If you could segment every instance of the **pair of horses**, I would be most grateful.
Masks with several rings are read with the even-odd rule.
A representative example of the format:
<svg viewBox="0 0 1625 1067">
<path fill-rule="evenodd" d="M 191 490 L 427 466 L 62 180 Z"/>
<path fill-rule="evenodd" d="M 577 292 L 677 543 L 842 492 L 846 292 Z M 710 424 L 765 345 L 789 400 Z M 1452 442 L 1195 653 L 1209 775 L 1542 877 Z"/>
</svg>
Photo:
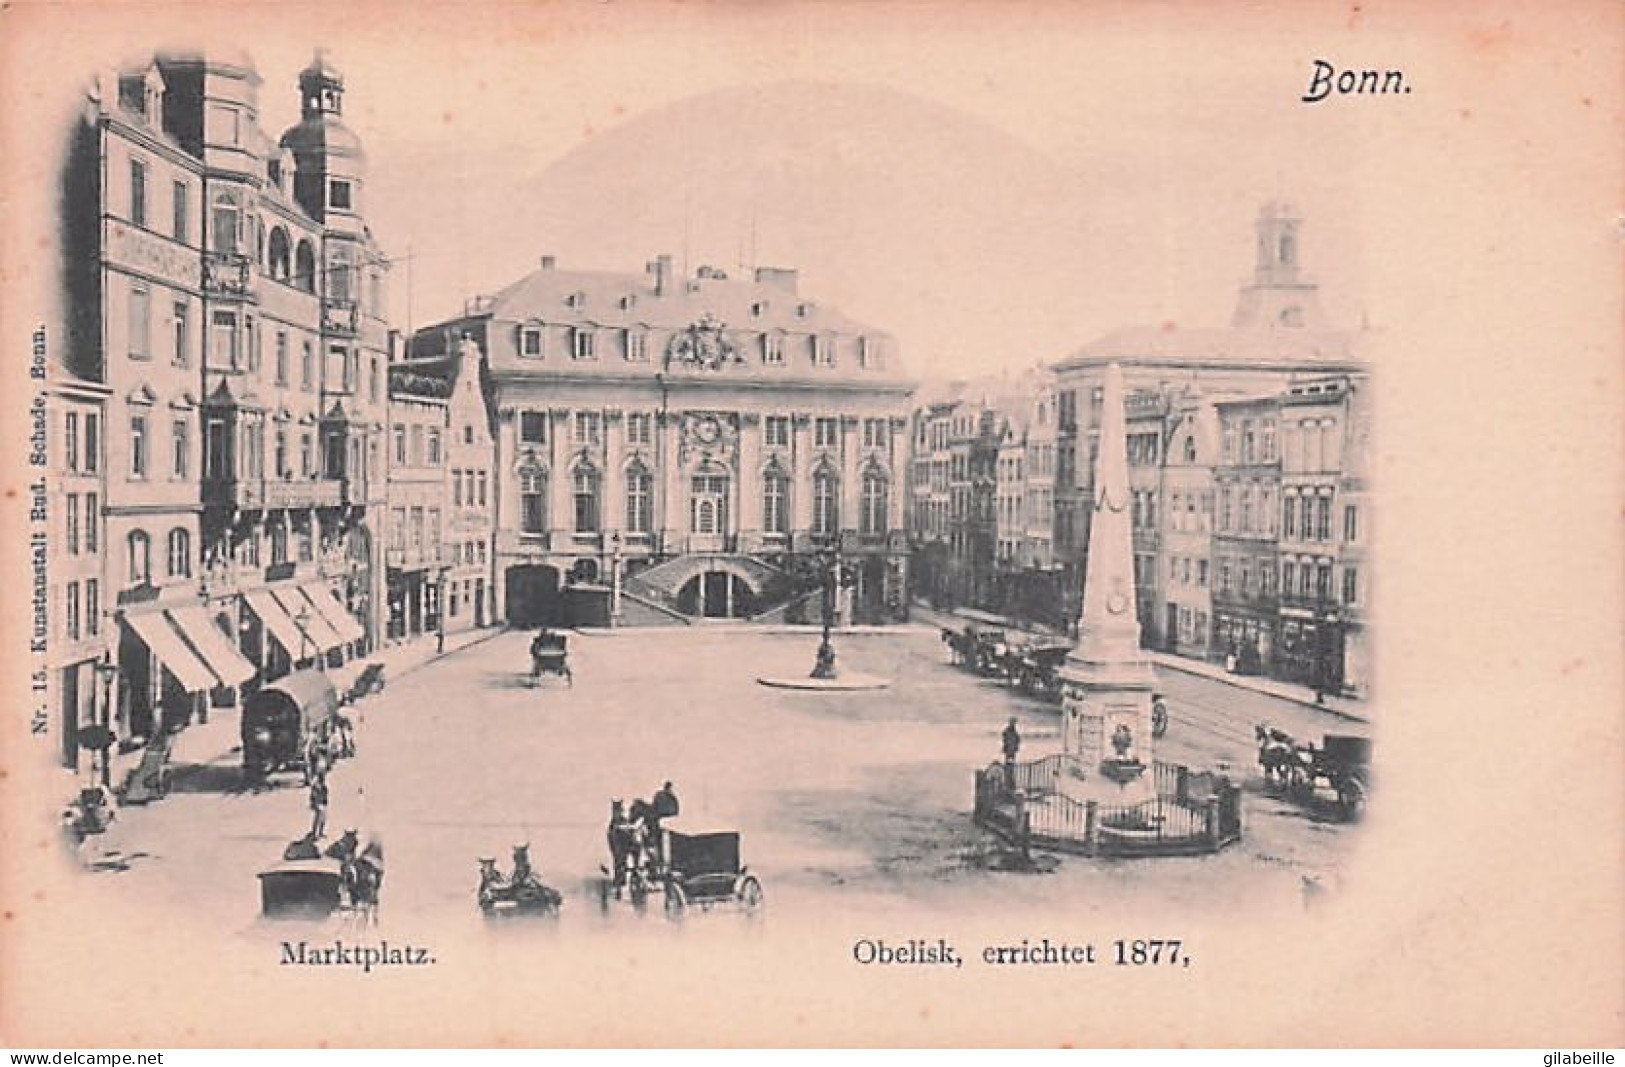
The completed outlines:
<svg viewBox="0 0 1625 1067">
<path fill-rule="evenodd" d="M 1313 755 L 1312 750 L 1299 746 L 1292 736 L 1276 728 L 1258 723 L 1255 727 L 1255 737 L 1259 747 L 1258 761 L 1263 769 L 1266 785 L 1284 789 L 1312 781 Z"/>
</svg>

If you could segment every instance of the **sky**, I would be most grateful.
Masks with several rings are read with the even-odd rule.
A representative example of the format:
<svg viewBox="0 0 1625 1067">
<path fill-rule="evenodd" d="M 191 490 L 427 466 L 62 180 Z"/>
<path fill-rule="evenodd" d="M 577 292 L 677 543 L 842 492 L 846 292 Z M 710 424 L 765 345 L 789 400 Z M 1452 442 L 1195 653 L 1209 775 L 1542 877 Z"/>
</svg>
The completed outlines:
<svg viewBox="0 0 1625 1067">
<path fill-rule="evenodd" d="M 319 45 L 346 76 L 346 120 L 369 151 L 368 216 L 379 242 L 398 261 L 390 292 L 396 321 L 415 327 L 457 312 L 467 297 L 503 288 L 553 253 L 561 265 L 636 272 L 662 251 L 693 267 L 799 267 L 803 292 L 897 338 L 904 363 L 923 377 L 989 373 L 1060 358 L 1110 329 L 1135 324 L 1224 325 L 1252 262 L 1252 220 L 1263 200 L 1284 195 L 1304 209 L 1303 258 L 1336 324 L 1381 318 L 1361 237 L 1364 118 L 1301 105 L 1313 51 L 1240 5 L 1229 28 L 1197 24 L 1168 7 L 1022 5 L 868 8 L 839 5 L 500 5 L 391 8 L 387 30 L 360 8 L 246 7 L 237 19 L 201 17 L 151 35 L 152 47 L 187 42 L 245 47 L 261 73 L 261 122 L 274 136 L 297 120 L 296 75 Z M 134 39 L 86 27 L 84 57 L 115 62 L 142 52 Z"/>
</svg>

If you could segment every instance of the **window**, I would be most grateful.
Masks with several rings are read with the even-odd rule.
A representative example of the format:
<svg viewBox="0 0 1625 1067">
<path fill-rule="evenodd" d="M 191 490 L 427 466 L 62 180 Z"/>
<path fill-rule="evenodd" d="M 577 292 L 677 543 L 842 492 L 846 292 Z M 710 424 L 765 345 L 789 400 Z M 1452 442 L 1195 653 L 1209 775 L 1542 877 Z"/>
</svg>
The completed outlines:
<svg viewBox="0 0 1625 1067">
<path fill-rule="evenodd" d="M 625 336 L 625 357 L 628 361 L 643 362 L 648 361 L 647 336 L 643 331 L 628 329 Z"/>
<path fill-rule="evenodd" d="M 129 580 L 132 585 L 144 585 L 150 583 L 150 539 L 144 531 L 136 530 L 128 534 L 128 570 Z"/>
<path fill-rule="evenodd" d="M 815 446 L 822 448 L 832 448 L 837 446 L 839 437 L 839 424 L 837 418 L 817 418 L 815 422 Z"/>
<path fill-rule="evenodd" d="M 883 535 L 887 529 L 887 487 L 885 479 L 879 472 L 869 471 L 863 476 L 861 491 L 860 532 L 867 535 Z"/>
<path fill-rule="evenodd" d="M 397 551 L 404 551 L 406 544 L 406 531 L 407 523 L 405 507 L 396 507 L 391 510 L 391 547 Z"/>
<path fill-rule="evenodd" d="M 528 358 L 541 358 L 543 354 L 543 337 L 541 327 L 529 326 L 521 329 L 521 355 Z"/>
<path fill-rule="evenodd" d="M 596 358 L 595 347 L 595 335 L 591 328 L 579 327 L 574 330 L 572 335 L 573 349 L 573 358 L 577 360 L 591 360 Z"/>
<path fill-rule="evenodd" d="M 1344 509 L 1343 534 L 1343 541 L 1350 543 L 1356 541 L 1358 537 L 1358 518 L 1356 505 L 1346 505 Z"/>
<path fill-rule="evenodd" d="M 132 159 L 130 165 L 130 221 L 137 226 L 146 227 L 146 182 L 147 168 L 144 161 Z"/>
<path fill-rule="evenodd" d="M 866 448 L 885 449 L 888 443 L 888 419 L 864 419 L 863 424 L 863 446 Z"/>
<path fill-rule="evenodd" d="M 132 285 L 129 295 L 128 314 L 128 350 L 130 358 L 141 360 L 150 359 L 150 293 L 144 285 Z"/>
<path fill-rule="evenodd" d="M 765 532 L 775 534 L 785 534 L 788 530 L 787 499 L 788 479 L 777 470 L 770 470 L 764 475 L 763 492 L 763 527 Z"/>
<path fill-rule="evenodd" d="M 1219 499 L 1218 529 L 1222 531 L 1230 529 L 1232 499 L 1230 487 L 1225 487 L 1220 490 Z"/>
<path fill-rule="evenodd" d="M 334 179 L 329 182 L 329 203 L 332 208 L 340 210 L 352 210 L 352 184 L 348 181 Z"/>
<path fill-rule="evenodd" d="M 404 467 L 407 462 L 406 428 L 401 424 L 395 424 L 393 428 L 393 462 L 398 467 Z"/>
<path fill-rule="evenodd" d="M 216 310 L 212 317 L 211 346 L 210 359 L 216 367 L 236 369 L 239 363 L 235 313 L 230 311 Z"/>
<path fill-rule="evenodd" d="M 427 463 L 431 466 L 438 466 L 442 463 L 441 444 L 441 436 L 438 428 L 432 427 L 427 430 Z"/>
<path fill-rule="evenodd" d="M 1228 594 L 1231 590 L 1232 583 L 1231 579 L 1232 575 L 1230 561 L 1222 561 L 1220 565 L 1219 574 L 1219 591 L 1223 593 Z"/>
<path fill-rule="evenodd" d="M 626 437 L 628 446 L 648 446 L 652 444 L 652 415 L 645 412 L 633 412 L 626 415 Z"/>
<path fill-rule="evenodd" d="M 188 187 L 185 182 L 175 181 L 173 185 L 172 206 L 173 224 L 172 233 L 175 240 L 185 242 L 189 239 L 189 196 Z"/>
<path fill-rule="evenodd" d="M 79 584 L 75 582 L 68 582 L 66 588 L 66 623 L 67 637 L 71 640 L 76 640 L 80 638 L 79 593 Z"/>
<path fill-rule="evenodd" d="M 408 463 L 413 466 L 419 466 L 423 465 L 424 449 L 424 426 L 415 424 L 410 427 L 410 447 Z"/>
<path fill-rule="evenodd" d="M 1204 559 L 1197 561 L 1197 572 L 1198 586 L 1204 588 L 1208 586 L 1209 562 Z"/>
<path fill-rule="evenodd" d="M 1322 562 L 1316 565 L 1316 597 L 1322 600 L 1330 599 L 1331 594 L 1331 588 L 1332 566 L 1330 562 Z"/>
<path fill-rule="evenodd" d="M 285 430 L 278 428 L 275 433 L 274 444 L 274 473 L 276 477 L 281 478 L 285 477 L 289 474 L 287 446 L 287 435 Z"/>
<path fill-rule="evenodd" d="M 1358 571 L 1356 567 L 1351 565 L 1344 565 L 1342 579 L 1342 603 L 1349 605 L 1354 605 L 1358 603 Z"/>
<path fill-rule="evenodd" d="M 68 472 L 79 472 L 79 427 L 78 416 L 77 412 L 67 412 L 64 418 L 64 469 Z"/>
<path fill-rule="evenodd" d="M 100 600 L 99 593 L 99 584 L 97 579 L 92 578 L 85 581 L 85 628 L 87 635 L 94 636 L 99 633 Z"/>
<path fill-rule="evenodd" d="M 599 525 L 598 492 L 598 477 L 596 471 L 587 467 L 581 467 L 575 473 L 573 479 L 574 527 L 576 532 L 584 533 L 597 532 Z"/>
<path fill-rule="evenodd" d="M 424 527 L 425 515 L 423 506 L 413 506 L 409 509 L 410 521 L 410 528 L 409 545 L 414 551 L 421 550 L 424 544 Z"/>
<path fill-rule="evenodd" d="M 452 473 L 453 497 L 454 507 L 461 508 L 464 502 L 463 486 L 464 480 L 464 471 L 456 468 Z"/>
<path fill-rule="evenodd" d="M 768 416 L 765 420 L 764 427 L 765 443 L 771 447 L 787 447 L 790 443 L 790 420 L 788 416 Z"/>
<path fill-rule="evenodd" d="M 312 387 L 314 372 L 314 357 L 312 341 L 306 340 L 302 343 L 301 366 L 301 387 L 307 391 Z"/>
<path fill-rule="evenodd" d="M 521 531 L 533 533 L 545 531 L 545 479 L 541 470 L 534 468 L 528 468 L 519 471 L 519 489 L 521 508 Z"/>
<path fill-rule="evenodd" d="M 79 550 L 79 495 L 69 493 L 66 497 L 65 525 L 66 529 L 66 552 L 70 555 L 77 555 Z"/>
<path fill-rule="evenodd" d="M 783 346 L 783 335 L 770 333 L 762 336 L 763 354 L 763 363 L 773 365 L 782 365 L 784 361 Z"/>
<path fill-rule="evenodd" d="M 189 423 L 183 418 L 176 418 L 172 426 L 172 478 L 183 481 L 189 477 Z"/>
<path fill-rule="evenodd" d="M 1297 521 L 1298 499 L 1293 496 L 1284 497 L 1283 509 L 1282 535 L 1286 538 L 1292 538 L 1296 537 Z"/>
<path fill-rule="evenodd" d="M 441 510 L 437 507 L 430 507 L 427 512 L 427 531 L 428 543 L 432 546 L 440 544 L 441 540 Z"/>
<path fill-rule="evenodd" d="M 1317 540 L 1324 541 L 1331 541 L 1331 499 L 1327 496 L 1321 496 L 1316 500 Z"/>
<path fill-rule="evenodd" d="M 1251 485 L 1243 488 L 1240 494 L 1240 528 L 1242 532 L 1251 532 L 1253 528 L 1253 513 L 1254 493 Z"/>
<path fill-rule="evenodd" d="M 130 475 L 135 478 L 145 478 L 147 473 L 147 419 L 145 415 L 132 415 L 130 419 Z"/>
<path fill-rule="evenodd" d="M 652 476 L 640 464 L 628 469 L 626 484 L 626 528 L 629 533 L 644 534 L 651 532 L 652 522 Z"/>
<path fill-rule="evenodd" d="M 258 375 L 261 367 L 260 337 L 254 318 L 245 316 L 244 325 L 245 354 L 248 372 Z"/>
<path fill-rule="evenodd" d="M 185 577 L 190 575 L 190 532 L 183 528 L 175 528 L 168 534 L 168 573 L 170 577 Z"/>
<path fill-rule="evenodd" d="M 546 442 L 546 416 L 544 412 L 526 411 L 520 413 L 519 436 L 520 441 L 524 443 L 541 444 Z"/>
<path fill-rule="evenodd" d="M 269 528 L 271 547 L 271 564 L 276 565 L 286 563 L 288 558 L 287 545 L 287 527 L 281 522 L 276 522 Z"/>
<path fill-rule="evenodd" d="M 301 434 L 300 445 L 300 474 L 308 478 L 314 470 L 313 461 L 313 444 L 311 435 L 307 432 Z"/>
<path fill-rule="evenodd" d="M 883 342 L 877 337 L 864 336 L 860 342 L 859 363 L 861 368 L 872 369 L 881 369 L 884 365 L 884 353 Z"/>
<path fill-rule="evenodd" d="M 189 333 L 189 304 L 178 300 L 172 304 L 173 323 L 173 366 L 186 367 L 189 363 L 190 354 Z"/>
<path fill-rule="evenodd" d="M 839 527 L 837 484 L 834 474 L 826 469 L 816 473 L 813 478 L 813 533 L 821 535 L 831 535 L 837 532 Z"/>
<path fill-rule="evenodd" d="M 211 247 L 213 251 L 225 253 L 235 253 L 239 250 L 240 238 L 240 212 L 236 200 L 229 194 L 223 193 L 215 198 L 212 211 L 213 237 Z"/>
<path fill-rule="evenodd" d="M 485 507 L 487 502 L 487 473 L 484 469 L 477 472 L 476 480 L 477 490 L 477 506 L 481 507 Z"/>
<path fill-rule="evenodd" d="M 597 444 L 599 440 L 599 414 L 595 412 L 587 412 L 583 411 L 575 413 L 574 430 L 574 439 L 577 444 Z"/>
<path fill-rule="evenodd" d="M 814 361 L 815 365 L 826 367 L 835 367 L 835 361 L 834 338 L 828 335 L 817 335 L 814 339 Z"/>
<path fill-rule="evenodd" d="M 691 483 L 691 531 L 700 534 L 716 534 L 726 532 L 728 524 L 728 507 L 729 485 L 726 476 L 701 474 L 694 477 Z"/>
</svg>

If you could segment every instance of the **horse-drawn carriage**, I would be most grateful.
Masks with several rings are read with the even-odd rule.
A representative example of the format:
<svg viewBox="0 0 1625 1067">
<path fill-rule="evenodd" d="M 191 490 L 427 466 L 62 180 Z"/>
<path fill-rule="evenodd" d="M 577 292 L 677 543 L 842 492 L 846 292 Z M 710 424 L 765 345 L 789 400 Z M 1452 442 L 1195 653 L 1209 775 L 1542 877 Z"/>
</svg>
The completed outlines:
<svg viewBox="0 0 1625 1067">
<path fill-rule="evenodd" d="M 600 888 L 600 903 L 606 909 L 612 900 L 628 900 L 641 911 L 652 894 L 661 894 L 667 916 L 678 918 L 694 905 L 706 910 L 717 904 L 735 902 L 752 912 L 761 906 L 764 895 L 760 880 L 740 862 L 740 833 L 731 831 L 695 834 L 662 828 L 647 836 L 639 834 L 632 840 L 633 852 L 613 855 L 614 869 L 604 868 Z"/>
<path fill-rule="evenodd" d="M 1040 638 L 1029 642 L 1019 649 L 1015 680 L 1023 691 L 1037 698 L 1058 702 L 1061 698 L 1060 670 L 1072 646 L 1061 640 Z"/>
<path fill-rule="evenodd" d="M 1259 745 L 1259 762 L 1264 771 L 1266 784 L 1306 804 L 1315 802 L 1321 782 L 1336 796 L 1336 810 L 1345 820 L 1357 819 L 1363 812 L 1370 790 L 1371 743 L 1369 738 L 1351 735 L 1326 734 L 1318 746 L 1313 743 L 1299 746 L 1289 734 L 1261 724 L 1254 729 Z"/>
<path fill-rule="evenodd" d="M 1012 648 L 1003 630 L 981 628 L 973 624 L 967 624 L 961 632 L 943 628 L 940 632 L 941 640 L 949 647 L 953 664 L 967 667 L 983 677 L 1008 677 L 1012 662 Z"/>
<path fill-rule="evenodd" d="M 548 629 L 542 629 L 532 641 L 529 650 L 531 665 L 529 677 L 532 685 L 539 684 L 542 674 L 551 674 L 562 677 L 573 688 L 573 676 L 569 662 L 567 636 Z"/>
<path fill-rule="evenodd" d="M 382 846 L 375 837 L 363 843 L 356 830 L 348 830 L 323 851 L 311 837 L 294 842 L 285 850 L 281 863 L 259 873 L 262 916 L 272 919 L 323 920 L 335 914 L 350 913 L 365 922 L 376 923 L 384 869 Z"/>
</svg>

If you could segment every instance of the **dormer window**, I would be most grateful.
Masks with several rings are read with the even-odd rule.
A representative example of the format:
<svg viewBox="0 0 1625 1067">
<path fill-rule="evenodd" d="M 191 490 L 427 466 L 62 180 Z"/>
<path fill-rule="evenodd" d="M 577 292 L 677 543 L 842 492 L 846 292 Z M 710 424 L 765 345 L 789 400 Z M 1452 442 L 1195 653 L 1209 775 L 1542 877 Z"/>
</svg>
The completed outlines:
<svg viewBox="0 0 1625 1067">
<path fill-rule="evenodd" d="M 329 206 L 336 210 L 351 210 L 353 206 L 353 196 L 352 183 L 346 180 L 333 179 L 329 183 Z"/>
<path fill-rule="evenodd" d="M 760 318 L 765 314 L 769 306 L 766 301 L 756 301 L 751 306 L 750 313 L 753 318 Z"/>
<path fill-rule="evenodd" d="M 573 349 L 573 358 L 577 360 L 592 360 L 596 358 L 595 345 L 595 332 L 589 327 L 582 327 L 574 330 L 572 335 Z"/>
<path fill-rule="evenodd" d="M 810 316 L 814 309 L 814 305 L 809 302 L 803 302 L 797 306 L 797 315 L 802 318 L 806 318 Z"/>
<path fill-rule="evenodd" d="M 565 300 L 566 306 L 572 309 L 579 309 L 583 307 L 585 303 L 585 293 L 578 291 L 569 295 Z"/>
<path fill-rule="evenodd" d="M 782 365 L 784 361 L 783 344 L 783 336 L 779 334 L 764 334 L 762 338 L 763 352 L 763 363 L 770 365 Z"/>
<path fill-rule="evenodd" d="M 521 343 L 520 354 L 527 358 L 541 358 L 543 354 L 543 343 L 542 328 L 538 326 L 526 326 L 521 329 Z"/>
<path fill-rule="evenodd" d="M 835 367 L 835 355 L 834 338 L 829 335 L 820 334 L 814 337 L 814 365 L 825 367 Z"/>
<path fill-rule="evenodd" d="M 625 336 L 625 360 L 632 362 L 648 362 L 647 333 L 640 329 L 627 329 Z"/>
<path fill-rule="evenodd" d="M 1283 308 L 1278 317 L 1279 325 L 1293 327 L 1301 327 L 1303 323 L 1303 312 L 1301 307 L 1294 305 Z"/>
<path fill-rule="evenodd" d="M 628 293 L 621 298 L 620 304 L 621 310 L 630 310 L 636 305 L 636 294 Z"/>
<path fill-rule="evenodd" d="M 866 369 L 881 369 L 884 364 L 883 342 L 879 338 L 866 336 L 861 339 L 860 352 L 860 366 Z"/>
</svg>

